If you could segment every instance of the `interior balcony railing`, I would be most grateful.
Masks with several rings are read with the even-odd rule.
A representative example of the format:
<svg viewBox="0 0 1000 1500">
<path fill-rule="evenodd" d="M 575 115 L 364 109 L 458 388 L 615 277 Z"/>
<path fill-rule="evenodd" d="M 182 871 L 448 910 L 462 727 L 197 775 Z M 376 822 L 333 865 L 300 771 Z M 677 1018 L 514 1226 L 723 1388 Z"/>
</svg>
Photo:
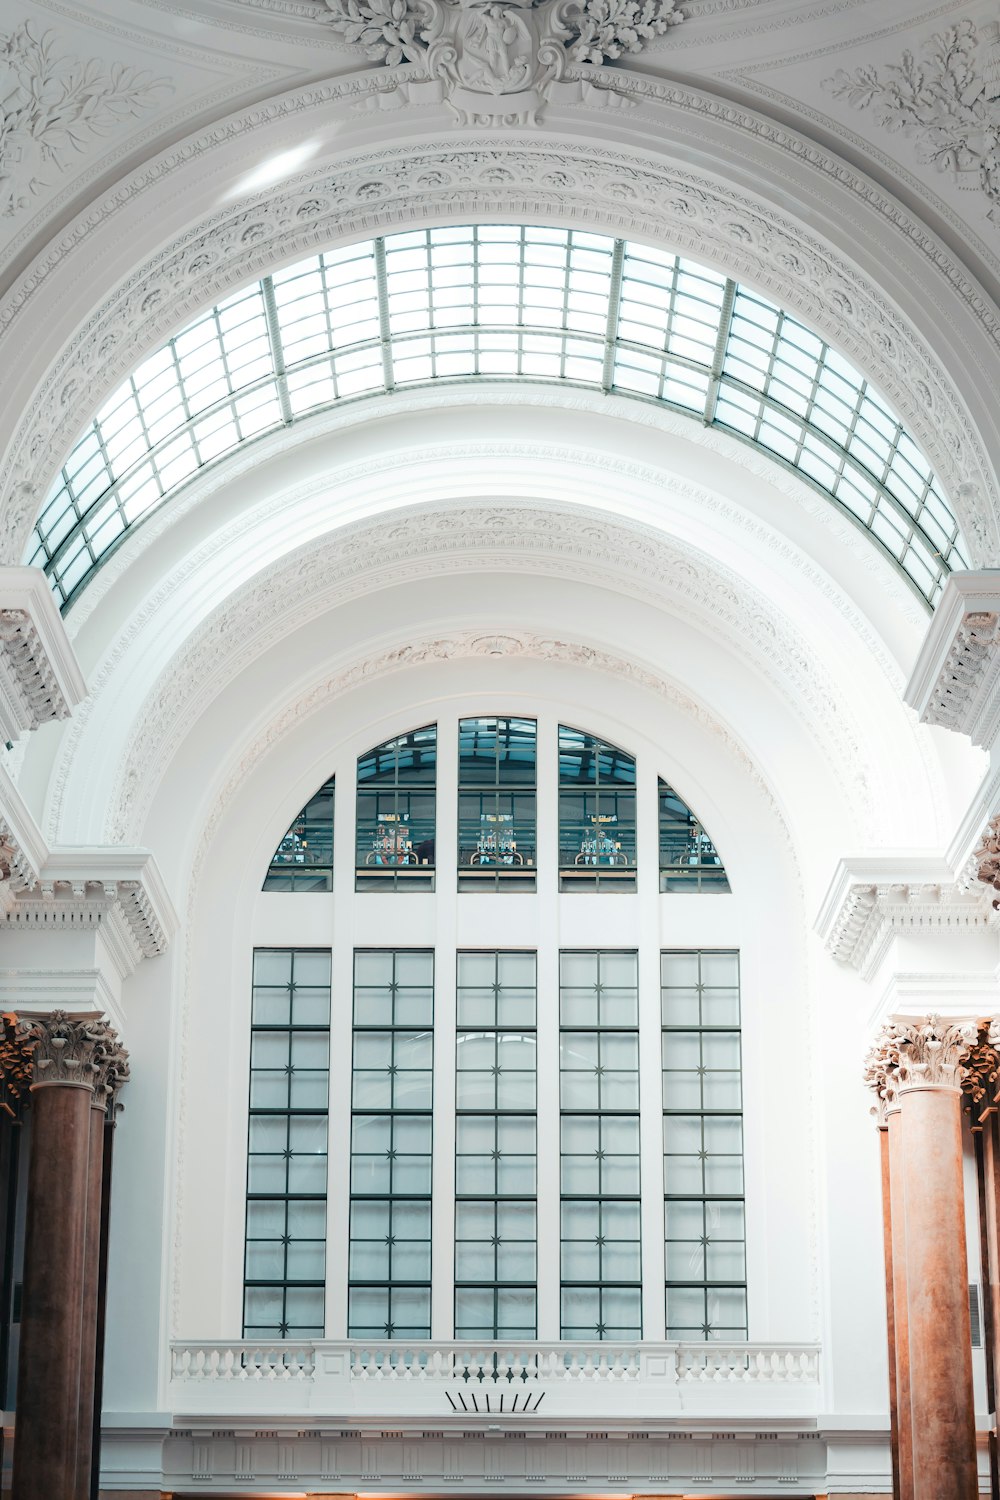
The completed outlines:
<svg viewBox="0 0 1000 1500">
<path fill-rule="evenodd" d="M 514 1419 L 590 1417 L 632 1419 L 725 1406 L 745 1414 L 810 1414 L 820 1410 L 820 1347 L 813 1343 L 727 1342 L 683 1343 L 512 1343 L 331 1341 L 243 1341 L 175 1342 L 171 1348 L 170 1404 L 175 1414 L 237 1414 L 269 1410 L 340 1414 L 344 1419 L 383 1416 L 445 1419 L 455 1413 L 496 1414 Z"/>
</svg>

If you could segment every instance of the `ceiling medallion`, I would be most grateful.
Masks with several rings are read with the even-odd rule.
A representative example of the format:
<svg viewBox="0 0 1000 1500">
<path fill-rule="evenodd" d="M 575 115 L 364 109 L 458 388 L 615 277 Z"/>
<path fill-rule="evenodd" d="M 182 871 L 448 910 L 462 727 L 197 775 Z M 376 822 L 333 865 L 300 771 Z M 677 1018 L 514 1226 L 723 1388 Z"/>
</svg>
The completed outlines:
<svg viewBox="0 0 1000 1500">
<path fill-rule="evenodd" d="M 367 108 L 397 108 L 409 104 L 446 104 L 460 125 L 534 125 L 545 102 L 569 104 L 585 102 L 620 108 L 627 101 L 603 79 L 600 88 L 574 65 L 595 66 L 641 50 L 646 42 L 684 19 L 675 0 L 326 0 L 335 28 L 347 42 L 363 47 L 368 57 L 392 67 L 402 63 L 420 64 L 425 77 L 405 80 L 365 101 Z"/>
</svg>

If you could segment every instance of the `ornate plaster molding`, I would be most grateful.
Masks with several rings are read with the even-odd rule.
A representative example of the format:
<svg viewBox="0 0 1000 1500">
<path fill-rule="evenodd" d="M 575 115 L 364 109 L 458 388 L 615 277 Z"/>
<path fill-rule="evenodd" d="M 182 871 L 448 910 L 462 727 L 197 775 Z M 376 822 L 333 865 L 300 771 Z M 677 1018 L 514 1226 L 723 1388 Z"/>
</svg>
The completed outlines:
<svg viewBox="0 0 1000 1500">
<path fill-rule="evenodd" d="M 904 694 L 905 701 L 916 710 L 922 723 L 935 724 L 969 736 L 974 744 L 989 750 L 1000 736 L 1000 569 L 987 569 L 950 576 Z"/>
<path fill-rule="evenodd" d="M 975 1022 L 952 1024 L 933 1014 L 923 1022 L 895 1023 L 895 1040 L 898 1048 L 897 1091 L 900 1097 L 917 1090 L 960 1090 L 966 1075 L 966 1064 L 978 1038 L 978 1028 Z"/>
<path fill-rule="evenodd" d="M 16 891 L 0 918 L 0 929 L 64 933 L 97 928 L 104 933 L 123 978 L 133 970 L 140 959 L 164 953 L 178 921 L 152 856 L 147 851 L 116 848 L 94 849 L 53 849 L 34 883 Z"/>
<path fill-rule="evenodd" d="M 12 743 L 19 736 L 49 721 L 67 718 L 84 697 L 87 689 L 44 574 L 35 567 L 0 567 L 0 742 Z"/>
<path fill-rule="evenodd" d="M 37 882 L 48 854 L 47 845 L 35 821 L 4 766 L 0 763 L 0 912 L 4 909 L 16 893 L 33 887 Z"/>
<path fill-rule="evenodd" d="M 95 406 L 142 356 L 196 311 L 290 255 L 394 224 L 483 212 L 508 217 L 543 217 L 648 235 L 713 262 L 767 290 L 844 349 L 886 390 L 929 454 L 954 502 L 976 558 L 990 556 L 1000 545 L 1000 527 L 993 509 L 996 487 L 989 461 L 955 388 L 920 335 L 858 270 L 801 226 L 774 210 L 763 212 L 752 197 L 689 169 L 657 167 L 629 151 L 541 139 L 534 145 L 498 136 L 492 147 L 402 148 L 357 154 L 331 177 L 328 167 L 257 204 L 221 211 L 139 268 L 88 319 L 51 368 L 12 442 L 9 482 L 3 493 L 6 555 L 20 557 L 42 491 Z M 630 94 L 652 106 L 707 112 L 729 125 L 735 111 L 681 86 L 630 74 Z M 62 252 L 54 246 L 12 295 L 0 316 L 12 319 Z M 362 96 L 372 87 L 363 74 L 309 92 L 310 107 L 327 97 Z M 740 121 L 758 135 L 772 137 L 776 129 L 751 115 Z M 598 82 L 612 82 L 622 76 L 598 69 Z M 304 106 L 285 101 L 273 110 Z M 778 131 L 788 150 L 793 138 Z M 990 330 L 1000 342 L 1000 324 Z"/>
<path fill-rule="evenodd" d="M 33 1073 L 31 1060 L 33 1045 L 18 1027 L 18 1018 L 16 1013 L 0 1013 L 0 1109 L 6 1110 L 8 1114 L 15 1113 L 28 1095 Z"/>
<path fill-rule="evenodd" d="M 13 218 L 29 208 L 32 198 L 46 188 L 45 173 L 64 172 L 73 153 L 84 153 L 98 140 L 116 130 L 122 120 L 155 106 L 155 95 L 175 90 L 171 82 L 125 64 L 70 56 L 60 52 L 55 33 L 26 20 L 0 36 L 0 64 L 3 76 L 0 85 L 0 218 Z"/>
<path fill-rule="evenodd" d="M 904 860 L 879 857 L 840 861 L 815 925 L 829 952 L 840 962 L 856 969 L 866 981 L 876 972 L 894 936 L 900 931 L 936 929 L 980 931 L 992 925 L 994 919 L 980 892 L 962 890 L 944 860 L 916 857 Z"/>
<path fill-rule="evenodd" d="M 1000 813 L 991 819 L 982 834 L 972 857 L 975 869 L 976 879 L 990 886 L 995 890 L 1000 891 Z M 1000 908 L 1000 903 L 996 899 L 992 902 L 994 909 Z"/>
<path fill-rule="evenodd" d="M 460 125 L 535 125 L 546 103 L 615 102 L 620 107 L 625 96 L 616 89 L 595 90 L 586 78 L 567 78 L 568 64 L 597 65 L 643 49 L 644 44 L 685 19 L 675 0 L 325 0 L 335 30 L 346 42 L 364 51 L 370 60 L 393 66 L 403 61 L 418 64 L 424 76 L 397 86 L 387 94 L 399 105 L 444 102 Z M 384 108 L 387 95 L 380 95 L 377 106 Z"/>
<path fill-rule="evenodd" d="M 957 186 L 980 191 L 990 205 L 989 220 L 1000 224 L 1000 21 L 986 21 L 979 29 L 971 18 L 963 18 L 926 39 L 917 58 L 907 49 L 896 64 L 867 63 L 849 72 L 841 68 L 822 84 L 832 95 L 859 111 L 872 109 L 884 130 L 902 132 L 914 140 L 920 162 L 948 175 Z"/>
<path fill-rule="evenodd" d="M 564 576 L 608 582 L 609 557 L 631 592 L 661 607 L 673 596 L 684 601 L 685 614 L 699 616 L 772 681 L 804 725 L 830 752 L 848 804 L 859 807 L 859 818 L 877 823 L 877 771 L 868 766 L 862 729 L 842 703 L 842 695 L 804 644 L 800 633 L 734 572 L 637 524 L 616 523 L 578 506 L 540 512 L 527 507 L 476 507 L 422 508 L 343 528 L 286 556 L 259 573 L 209 616 L 180 647 L 148 695 L 123 752 L 117 785 L 102 836 L 113 842 L 139 840 L 155 785 L 185 734 L 216 693 L 218 681 L 274 643 L 331 607 L 390 582 L 426 575 L 428 557 L 442 573 L 468 572 L 477 568 L 550 571 L 555 557 Z M 110 654 L 95 681 L 93 700 L 72 725 L 54 772 L 49 825 L 55 837 L 70 777 L 88 731 L 90 712 L 137 637 L 167 602 L 177 583 L 169 579 Z M 233 539 L 214 537 L 201 561 L 205 563 Z M 294 598 L 294 612 L 275 607 Z"/>
</svg>

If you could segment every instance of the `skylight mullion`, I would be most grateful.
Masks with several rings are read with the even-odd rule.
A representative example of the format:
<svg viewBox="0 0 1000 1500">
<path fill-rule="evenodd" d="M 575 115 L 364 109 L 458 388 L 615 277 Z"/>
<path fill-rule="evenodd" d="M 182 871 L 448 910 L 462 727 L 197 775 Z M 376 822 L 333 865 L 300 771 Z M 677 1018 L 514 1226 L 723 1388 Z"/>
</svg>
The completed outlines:
<svg viewBox="0 0 1000 1500">
<path fill-rule="evenodd" d="M 272 363 L 274 372 L 274 382 L 278 397 L 283 424 L 288 427 L 293 421 L 293 415 L 287 384 L 285 359 L 273 280 L 270 276 L 266 276 L 261 280 L 262 298 L 266 327 L 271 350 Z"/>
<path fill-rule="evenodd" d="M 620 238 L 615 240 L 612 256 L 607 317 L 601 383 L 602 389 L 607 393 L 613 389 L 617 353 L 625 253 L 625 240 Z"/>
<path fill-rule="evenodd" d="M 384 385 L 386 392 L 392 392 L 395 388 L 391 328 L 389 312 L 388 287 L 384 238 L 379 237 L 374 240 L 374 253 L 383 376 Z"/>
<path fill-rule="evenodd" d="M 731 335 L 736 298 L 737 285 L 733 279 L 726 279 L 721 307 L 713 357 L 710 368 L 703 419 L 704 426 L 711 426 L 714 421 L 724 367 Z"/>
</svg>

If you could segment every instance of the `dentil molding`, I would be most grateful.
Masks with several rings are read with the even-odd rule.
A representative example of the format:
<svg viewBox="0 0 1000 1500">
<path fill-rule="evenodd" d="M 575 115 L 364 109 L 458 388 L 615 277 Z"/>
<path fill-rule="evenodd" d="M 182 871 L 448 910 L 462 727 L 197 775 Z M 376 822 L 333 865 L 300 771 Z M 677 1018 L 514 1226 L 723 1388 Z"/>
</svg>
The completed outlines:
<svg viewBox="0 0 1000 1500">
<path fill-rule="evenodd" d="M 489 214 L 490 218 L 545 218 L 649 236 L 755 283 L 845 350 L 887 393 L 932 460 L 955 506 L 976 560 L 1000 551 L 1000 505 L 990 464 L 958 391 L 916 329 L 897 313 L 871 281 L 806 228 L 751 196 L 690 168 L 657 167 L 634 152 L 545 138 L 526 146 L 523 137 L 497 135 L 488 146 L 401 147 L 356 154 L 331 174 L 329 166 L 258 202 L 220 211 L 135 270 L 88 318 L 52 365 L 13 437 L 3 500 L 3 549 L 9 559 L 21 557 L 34 515 L 58 465 L 98 404 L 143 356 L 204 306 L 293 256 L 352 235 L 378 232 L 398 224 Z M 696 91 L 631 74 L 629 88 L 650 105 L 696 108 Z M 9 324 L 62 253 L 52 247 L 8 300 L 0 315 Z M 364 74 L 310 91 L 307 103 L 367 92 Z M 700 104 L 719 118 L 763 131 L 762 121 L 701 97 Z M 975 307 L 1000 342 L 1000 330 L 987 303 Z"/>
<path fill-rule="evenodd" d="M 840 962 L 859 971 L 861 978 L 868 981 L 877 970 L 894 936 L 903 931 L 931 930 L 982 931 L 996 923 L 988 901 L 980 891 L 962 889 L 944 859 L 917 856 L 900 859 L 878 856 L 840 861 L 814 926 L 829 952 Z"/>
<path fill-rule="evenodd" d="M 67 718 L 86 695 L 86 686 L 57 607 L 43 572 L 36 567 L 0 567 L 0 742 L 9 743 L 43 723 Z"/>
<path fill-rule="evenodd" d="M 153 856 L 148 851 L 123 848 L 75 848 L 51 850 L 33 882 L 0 882 L 0 930 L 43 933 L 51 936 L 98 929 L 105 935 L 122 978 L 132 971 L 140 959 L 163 953 L 177 927 L 177 917 Z"/>
<path fill-rule="evenodd" d="M 922 723 L 938 725 L 969 736 L 973 744 L 990 750 L 1000 736 L 1000 568 L 952 574 L 944 590 L 904 694 L 905 701 L 916 710 Z"/>
</svg>

